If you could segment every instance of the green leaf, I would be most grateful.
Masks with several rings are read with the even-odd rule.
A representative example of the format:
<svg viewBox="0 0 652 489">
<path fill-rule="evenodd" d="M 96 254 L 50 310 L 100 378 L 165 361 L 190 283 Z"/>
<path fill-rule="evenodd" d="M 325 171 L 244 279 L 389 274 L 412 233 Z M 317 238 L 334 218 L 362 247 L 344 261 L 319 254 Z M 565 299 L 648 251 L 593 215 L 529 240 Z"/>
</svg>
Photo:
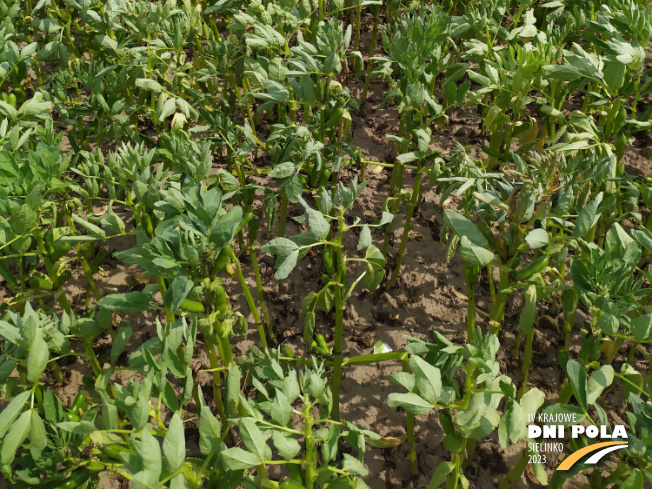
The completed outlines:
<svg viewBox="0 0 652 489">
<path fill-rule="evenodd" d="M 298 245 L 294 242 L 286 238 L 282 237 L 279 237 L 272 240 L 266 244 L 261 247 L 261 251 L 265 253 L 271 253 L 279 255 L 287 255 L 294 251 L 298 249 Z"/>
<path fill-rule="evenodd" d="M 638 469 L 634 468 L 631 474 L 620 484 L 619 489 L 643 489 L 644 485 L 644 477 L 642 472 Z"/>
<path fill-rule="evenodd" d="M 136 480 L 141 487 L 146 487 L 150 489 L 155 489 L 158 485 L 162 468 L 162 458 L 161 449 L 158 441 L 148 430 L 142 431 L 140 443 L 136 443 L 132 442 L 137 453 L 141 460 L 143 470 L 135 474 L 134 480 L 132 484 L 136 489 Z"/>
<path fill-rule="evenodd" d="M 637 341 L 643 341 L 649 339 L 652 335 L 652 314 L 646 314 L 632 319 L 631 323 L 632 327 L 632 332 Z"/>
<path fill-rule="evenodd" d="M 381 217 L 381 219 L 375 224 L 373 225 L 378 226 L 382 226 L 389 223 L 393 221 L 394 217 L 394 215 L 393 214 L 389 212 L 383 211 Z"/>
<path fill-rule="evenodd" d="M 29 434 L 31 425 L 31 411 L 24 411 L 14 424 L 12 424 L 2 444 L 2 448 L 0 452 L 0 463 L 3 465 L 9 465 L 14 459 L 18 450 Z"/>
<path fill-rule="evenodd" d="M 41 329 L 37 329 L 35 333 L 33 342 L 30 346 L 29 352 L 27 358 L 27 378 L 30 382 L 34 383 L 38 382 L 46 367 L 50 357 L 47 343 L 43 337 L 43 333 Z"/>
<path fill-rule="evenodd" d="M 43 101 L 43 96 L 41 92 L 36 92 L 32 99 L 28 100 L 22 104 L 18 111 L 17 117 L 21 118 L 24 117 L 26 118 L 32 116 L 39 118 L 43 118 L 48 117 L 52 103 L 48 101 Z"/>
<path fill-rule="evenodd" d="M 9 342 L 14 344 L 18 344 L 22 337 L 19 329 L 9 323 L 5 321 L 0 321 L 0 334 L 3 338 Z"/>
<path fill-rule="evenodd" d="M 306 206 L 306 210 L 308 217 L 308 222 L 310 230 L 315 236 L 319 240 L 321 241 L 326 239 L 330 231 L 330 225 L 324 217 L 321 212 L 310 208 Z"/>
<path fill-rule="evenodd" d="M 162 449 L 166 459 L 166 462 L 169 472 L 173 472 L 179 469 L 185 459 L 186 453 L 185 435 L 183 422 L 177 412 L 174 414 L 168 426 L 168 430 L 164 438 Z"/>
<path fill-rule="evenodd" d="M 527 427 L 526 429 L 527 420 L 521 406 L 517 401 L 514 400 L 509 402 L 500 420 L 498 431 L 501 447 L 507 448 L 509 440 L 510 438 L 514 444 L 527 436 Z"/>
<path fill-rule="evenodd" d="M 575 222 L 575 226 L 573 230 L 574 237 L 582 237 L 596 224 L 600 216 L 597 212 L 599 205 L 603 198 L 603 194 L 601 191 L 597 197 L 585 205 L 581 210 Z"/>
<path fill-rule="evenodd" d="M 358 251 L 368 248 L 371 244 L 371 235 L 369 226 L 365 224 L 362 228 L 360 234 L 357 246 Z"/>
<path fill-rule="evenodd" d="M 603 72 L 606 85 L 610 92 L 614 94 L 623 86 L 625 79 L 626 65 L 616 61 L 605 60 Z"/>
<path fill-rule="evenodd" d="M 548 244 L 549 240 L 549 236 L 546 230 L 539 228 L 531 231 L 526 235 L 525 240 L 529 246 L 530 249 L 536 249 L 544 247 Z"/>
<path fill-rule="evenodd" d="M 446 223 L 460 238 L 467 237 L 469 241 L 477 246 L 485 248 L 488 246 L 487 240 L 477 226 L 465 217 L 458 213 L 447 208 L 444 212 L 444 218 Z"/>
<path fill-rule="evenodd" d="M 455 467 L 455 463 L 451 462 L 441 462 L 435 471 L 426 489 L 436 489 L 440 487 L 444 482 L 447 478 L 449 474 L 453 471 Z"/>
<path fill-rule="evenodd" d="M 559 419 L 558 424 L 561 424 L 565 426 L 569 426 L 575 424 L 580 424 L 585 417 L 584 411 L 578 406 L 556 403 L 556 404 L 544 407 L 541 411 L 542 414 L 546 414 L 551 416 L 555 419 Z"/>
<path fill-rule="evenodd" d="M 591 405 L 595 403 L 605 388 L 609 386 L 613 382 L 614 376 L 614 368 L 610 365 L 605 365 L 593 372 L 589 378 L 587 385 L 587 393 L 588 391 L 587 400 L 588 404 Z"/>
<path fill-rule="evenodd" d="M 31 412 L 30 441 L 31 445 L 41 450 L 45 449 L 47 445 L 47 440 L 44 422 L 36 410 L 32 409 Z"/>
<path fill-rule="evenodd" d="M 567 65 L 547 65 L 542 67 L 544 71 L 551 79 L 565 80 L 569 81 L 578 79 L 580 77 L 580 73 L 578 69 L 573 66 Z"/>
<path fill-rule="evenodd" d="M 276 395 L 271 404 L 270 415 L 273 421 L 282 426 L 288 426 L 293 409 L 284 393 L 277 389 Z"/>
<path fill-rule="evenodd" d="M 136 87 L 151 91 L 155 93 L 160 93 L 162 90 L 162 86 L 157 82 L 153 80 L 144 78 L 137 78 L 135 82 Z"/>
<path fill-rule="evenodd" d="M 219 422 L 207 406 L 202 406 L 200 413 L 198 425 L 198 429 L 200 436 L 200 440 L 199 445 L 201 453 L 205 455 L 218 451 L 221 445 L 221 427 Z"/>
<path fill-rule="evenodd" d="M 269 174 L 270 177 L 275 178 L 285 178 L 289 177 L 294 174 L 296 170 L 296 165 L 292 162 L 284 162 L 286 163 L 281 163 L 275 166 Z"/>
<path fill-rule="evenodd" d="M 363 477 L 367 475 L 368 471 L 360 461 L 354 457 L 348 454 L 343 454 L 343 458 L 342 465 L 343 470 L 351 474 L 358 475 Z"/>
<path fill-rule="evenodd" d="M 238 447 L 233 447 L 225 450 L 220 453 L 220 458 L 223 465 L 228 469 L 233 471 L 240 470 L 244 470 L 255 467 L 264 462 L 257 457 L 257 456 Z"/>
<path fill-rule="evenodd" d="M 292 459 L 300 452 L 301 448 L 300 444 L 292 437 L 288 437 L 284 436 L 278 431 L 273 431 L 272 435 L 272 439 L 274 444 L 280 455 L 284 460 L 288 460 Z"/>
<path fill-rule="evenodd" d="M 157 115 L 159 122 L 164 120 L 171 115 L 176 111 L 176 98 L 168 98 L 164 103 Z"/>
<path fill-rule="evenodd" d="M 331 426 L 328 431 L 328 435 L 324 441 L 322 445 L 321 454 L 322 452 L 322 458 L 326 464 L 336 459 L 338 451 L 338 442 L 341 435 L 341 428 L 338 426 Z"/>
<path fill-rule="evenodd" d="M 603 315 L 598 318 L 597 323 L 598 327 L 607 335 L 613 335 L 618 331 L 619 327 L 619 323 L 618 318 L 613 315 L 608 313 L 604 313 Z"/>
<path fill-rule="evenodd" d="M 85 220 L 79 216 L 73 214 L 72 219 L 78 224 L 88 231 L 91 235 L 98 236 L 103 238 L 107 237 L 106 236 L 105 232 L 99 227 Z"/>
<path fill-rule="evenodd" d="M 78 434 L 86 436 L 96 431 L 96 427 L 92 422 L 88 421 L 81 421 L 77 422 L 61 422 L 56 425 L 63 430 L 71 433 Z"/>
<path fill-rule="evenodd" d="M 413 152 L 403 153 L 396 158 L 397 161 L 403 164 L 406 164 L 417 160 L 421 157 L 421 153 L 417 151 Z"/>
<path fill-rule="evenodd" d="M 466 236 L 462 236 L 460 244 L 460 254 L 463 261 L 472 265 L 481 266 L 487 266 L 494 260 L 494 256 L 493 252 L 483 247 L 473 244 Z"/>
<path fill-rule="evenodd" d="M 31 389 L 22 392 L 14 397 L 4 409 L 0 413 L 0 438 L 2 438 L 20 414 L 26 402 L 30 397 L 32 393 Z"/>
<path fill-rule="evenodd" d="M 383 269 L 386 263 L 386 260 L 381 251 L 374 245 L 370 245 L 367 249 L 365 255 L 365 259 L 372 264 L 375 270 Z"/>
<path fill-rule="evenodd" d="M 115 365 L 119 357 L 122 353 L 126 347 L 132 335 L 132 329 L 129 323 L 123 321 L 118 329 L 112 345 L 111 352 L 111 365 Z"/>
<path fill-rule="evenodd" d="M 392 381 L 404 387 L 407 391 L 411 392 L 415 389 L 416 385 L 416 380 L 414 375 L 407 372 L 396 372 L 392 374 Z"/>
<path fill-rule="evenodd" d="M 262 431 L 257 426 L 256 421 L 252 418 L 246 417 L 248 418 L 240 418 L 238 421 L 239 435 L 244 444 L 249 451 L 256 455 L 258 459 L 262 461 L 267 460 L 271 460 L 272 455 L 268 445 L 266 443 L 266 439 L 263 435 Z"/>
<path fill-rule="evenodd" d="M 573 393 L 581 408 L 586 412 L 588 407 L 586 379 L 586 372 L 580 363 L 574 360 L 569 360 L 567 364 L 567 374 L 572 387 Z"/>
<path fill-rule="evenodd" d="M 194 282 L 184 275 L 178 275 L 173 280 L 166 292 L 164 297 L 166 305 L 169 305 L 172 312 L 178 311 L 181 304 L 186 298 L 194 286 Z"/>
<path fill-rule="evenodd" d="M 239 206 L 234 206 L 223 216 L 214 222 L 209 232 L 209 239 L 216 247 L 216 249 L 221 250 L 234 239 L 237 230 L 243 218 L 243 209 Z"/>
<path fill-rule="evenodd" d="M 235 418 L 237 414 L 237 408 L 239 403 L 241 376 L 241 370 L 236 366 L 229 367 L 227 376 L 224 397 L 224 402 L 227 418 Z"/>
<path fill-rule="evenodd" d="M 536 316 L 537 296 L 537 290 L 535 285 L 529 285 L 525 293 L 525 305 L 519 317 L 519 326 L 523 332 L 523 333 L 528 334 L 534 326 Z"/>
<path fill-rule="evenodd" d="M 414 393 L 390 393 L 387 399 L 387 402 L 390 407 L 402 407 L 411 414 L 420 415 L 432 410 L 435 406 Z"/>
<path fill-rule="evenodd" d="M 98 301 L 99 305 L 111 311 L 117 311 L 131 313 L 145 312 L 149 306 L 149 295 L 139 291 L 134 291 L 134 292 L 111 294 L 104 297 Z"/>
<path fill-rule="evenodd" d="M 521 408 L 526 421 L 530 420 L 532 416 L 534 416 L 545 401 L 545 394 L 537 388 L 532 388 L 521 397 L 520 404 Z"/>
<path fill-rule="evenodd" d="M 287 278 L 292 271 L 296 266 L 299 254 L 299 250 L 296 250 L 285 256 L 279 256 L 276 261 L 275 266 L 277 270 L 274 276 L 277 280 L 281 280 Z"/>
<path fill-rule="evenodd" d="M 644 228 L 638 230 L 632 230 L 631 232 L 632 236 L 640 245 L 644 247 L 647 251 L 652 252 L 652 232 Z"/>
<path fill-rule="evenodd" d="M 109 35 L 96 35 L 95 37 L 96 41 L 100 44 L 100 47 L 107 50 L 112 52 L 112 54 L 117 54 L 118 45 L 116 40 L 112 39 Z"/>
<path fill-rule="evenodd" d="M 427 362 L 416 355 L 412 355 L 409 361 L 410 367 L 415 376 L 415 385 L 419 395 L 424 399 L 434 405 L 438 400 L 441 395 L 442 389 L 441 374 L 439 369 L 431 365 Z"/>
</svg>

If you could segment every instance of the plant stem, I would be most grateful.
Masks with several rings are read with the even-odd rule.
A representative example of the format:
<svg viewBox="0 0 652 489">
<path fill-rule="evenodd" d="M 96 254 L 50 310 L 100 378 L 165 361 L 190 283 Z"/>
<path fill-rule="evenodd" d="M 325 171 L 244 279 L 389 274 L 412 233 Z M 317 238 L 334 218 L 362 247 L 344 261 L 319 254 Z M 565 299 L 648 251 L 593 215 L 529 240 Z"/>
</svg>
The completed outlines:
<svg viewBox="0 0 652 489">
<path fill-rule="evenodd" d="M 467 343 L 473 344 L 475 339 L 475 314 L 476 296 L 475 292 L 476 284 L 479 273 L 479 267 L 465 263 L 465 267 L 464 272 L 467 291 L 468 302 L 467 309 Z"/>
<path fill-rule="evenodd" d="M 333 381 L 331 386 L 333 397 L 333 406 L 332 415 L 334 420 L 340 421 L 339 397 L 342 372 L 342 348 L 344 303 L 342 295 L 347 285 L 341 283 L 346 267 L 342 251 L 342 242 L 344 226 L 344 218 L 340 214 L 339 219 L 338 246 L 335 250 L 337 257 L 338 268 L 337 273 L 337 285 L 334 292 L 336 320 L 333 351 L 334 355 L 334 362 Z"/>
<path fill-rule="evenodd" d="M 380 9 L 378 6 L 374 6 L 375 11 L 374 18 L 372 38 L 371 38 L 366 70 L 364 86 L 359 106 L 362 114 L 366 114 L 366 108 L 367 96 L 370 83 L 371 73 L 373 70 L 373 64 L 371 60 L 375 53 L 375 50 L 378 33 L 378 24 Z"/>
<path fill-rule="evenodd" d="M 417 474 L 418 470 L 418 465 L 414 434 L 415 422 L 415 418 L 414 414 L 407 412 L 406 419 L 407 417 L 406 424 L 407 438 L 408 444 L 410 448 L 410 470 L 411 474 Z M 409 372 L 409 361 L 407 356 L 404 357 L 402 362 L 403 372 Z"/>
<path fill-rule="evenodd" d="M 358 1 L 356 8 L 356 25 L 355 40 L 354 44 L 353 51 L 357 51 L 359 47 L 360 37 L 361 20 L 362 2 Z"/>
<path fill-rule="evenodd" d="M 388 206 L 392 214 L 396 215 L 398 212 L 400 204 L 399 199 L 396 197 L 402 186 L 402 180 L 404 169 L 404 165 L 397 160 L 393 167 L 390 180 L 389 197 L 395 199 L 390 201 Z M 383 255 L 387 256 L 391 239 L 393 235 L 394 221 L 391 221 L 386 227 L 386 231 L 385 240 L 383 246 Z M 398 136 L 402 137 L 405 130 L 405 118 L 401 116 L 399 127 Z M 397 152 L 400 154 L 402 150 L 400 144 L 397 148 Z"/>
<path fill-rule="evenodd" d="M 90 364 L 96 376 L 99 376 L 103 370 L 98 361 L 92 346 L 91 339 L 84 341 L 84 347 L 86 354 L 86 359 Z"/>
<path fill-rule="evenodd" d="M 500 267 L 499 274 L 500 272 L 499 289 L 496 295 L 496 300 L 492 312 L 490 323 L 490 333 L 496 335 L 500 332 L 501 326 L 504 319 L 507 294 L 504 290 L 509 286 L 509 273 L 504 267 Z"/>
<path fill-rule="evenodd" d="M 396 260 L 396 266 L 390 279 L 387 285 L 387 288 L 392 287 L 398 278 L 408 239 L 411 225 L 411 221 L 416 207 L 418 203 L 418 199 L 420 195 L 423 172 L 421 170 L 421 166 L 419 162 L 415 184 L 409 209 L 406 217 L 400 248 Z"/>
<path fill-rule="evenodd" d="M 533 325 L 527 334 L 526 338 L 526 342 L 523 360 L 522 364 L 521 377 L 521 385 L 517 397 L 518 402 L 525 393 L 527 387 L 527 383 L 530 366 L 532 355 L 533 340 L 536 328 Z"/>
<path fill-rule="evenodd" d="M 313 489 L 316 476 L 316 454 L 315 445 L 312 428 L 313 420 L 311 410 L 311 406 L 308 402 L 304 401 L 303 415 L 305 424 L 304 426 L 305 448 L 305 464 L 304 468 L 305 472 L 305 479 L 306 489 Z"/>
<path fill-rule="evenodd" d="M 219 370 L 213 370 L 213 395 L 215 404 L 222 423 L 222 429 L 224 433 L 228 429 L 228 423 L 222 398 L 221 387 L 222 382 L 221 375 Z M 219 361 L 215 352 L 215 345 L 207 328 L 203 328 L 202 333 L 205 342 L 210 363 L 213 369 L 219 369 Z"/>
<path fill-rule="evenodd" d="M 161 277 L 157 277 L 156 280 L 162 297 L 164 296 L 167 290 L 164 279 Z M 175 319 L 175 315 L 170 311 L 166 311 L 166 318 L 169 322 L 174 323 Z"/>
<path fill-rule="evenodd" d="M 465 452 L 466 446 L 468 439 L 464 439 L 462 443 L 462 448 L 460 452 L 452 455 L 451 459 L 454 463 L 455 467 L 451 475 L 449 475 L 446 486 L 446 489 L 457 489 L 461 473 L 462 463 L 464 459 L 463 453 Z"/>
<path fill-rule="evenodd" d="M 264 350 L 268 349 L 267 341 L 264 329 L 262 325 L 261 319 L 254 301 L 251 292 L 242 272 L 240 263 L 232 248 L 227 248 L 229 251 L 230 257 L 234 265 L 237 277 L 240 283 L 247 302 L 257 326 L 260 339 Z"/>
<path fill-rule="evenodd" d="M 255 277 L 260 306 L 268 333 L 270 338 L 274 338 L 274 334 L 271 320 L 265 301 L 261 275 L 256 252 L 252 245 L 250 248 L 250 255 Z"/>
</svg>

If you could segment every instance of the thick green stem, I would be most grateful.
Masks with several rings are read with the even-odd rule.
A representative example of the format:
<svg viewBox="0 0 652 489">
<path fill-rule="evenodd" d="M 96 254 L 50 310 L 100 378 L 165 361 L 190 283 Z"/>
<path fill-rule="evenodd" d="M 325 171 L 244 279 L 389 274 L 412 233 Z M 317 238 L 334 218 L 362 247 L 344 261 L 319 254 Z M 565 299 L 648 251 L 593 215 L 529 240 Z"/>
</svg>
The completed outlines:
<svg viewBox="0 0 652 489">
<path fill-rule="evenodd" d="M 359 106 L 362 114 L 366 114 L 366 107 L 367 97 L 373 66 L 371 59 L 375 54 L 375 50 L 378 33 L 378 23 L 380 8 L 374 7 L 376 11 L 374 15 L 373 31 L 370 43 L 369 53 L 366 70 L 364 86 Z"/>
<path fill-rule="evenodd" d="M 527 388 L 527 384 L 532 354 L 533 341 L 536 328 L 532 326 L 526 337 L 526 342 L 523 360 L 521 373 L 520 388 L 517 396 L 517 400 L 521 401 L 520 400 L 525 393 Z"/>
<path fill-rule="evenodd" d="M 54 281 L 57 276 L 54 266 L 50 259 L 48 254 L 46 251 L 40 229 L 35 229 L 33 233 L 36 240 L 38 249 L 42 256 L 46 270 L 50 280 L 54 282 Z M 53 291 L 54 295 L 65 312 L 69 314 L 72 312 L 71 306 L 61 286 L 57 290 Z"/>
<path fill-rule="evenodd" d="M 91 340 L 84 341 L 84 347 L 87 361 L 89 362 L 96 376 L 99 376 L 103 370 L 98 361 L 92 346 Z"/>
<path fill-rule="evenodd" d="M 637 341 L 632 344 L 627 359 L 627 363 L 631 363 L 635 354 L 639 348 L 640 342 Z"/>
<path fill-rule="evenodd" d="M 303 415 L 305 424 L 304 427 L 305 449 L 305 465 L 304 465 L 306 489 L 313 489 L 316 476 L 316 450 L 312 427 L 313 425 L 313 420 L 311 410 L 311 406 L 308 402 L 304 402 L 304 406 Z"/>
<path fill-rule="evenodd" d="M 161 277 L 157 277 L 156 280 L 162 297 L 164 297 L 167 290 L 167 288 L 164 279 Z M 174 323 L 175 319 L 175 315 L 170 311 L 166 311 L 166 318 L 170 323 Z"/>
<path fill-rule="evenodd" d="M 501 326 L 504 320 L 507 295 L 504 291 L 509 285 L 509 273 L 504 267 L 500 267 L 500 272 L 499 289 L 496 295 L 496 299 L 494 305 L 491 316 L 490 327 L 489 333 L 496 335 L 500 332 Z"/>
<path fill-rule="evenodd" d="M 250 256 L 255 277 L 260 306 L 268 333 L 270 338 L 274 338 L 274 334 L 270 315 L 265 302 L 261 275 L 256 252 L 252 245 L 250 248 Z"/>
<path fill-rule="evenodd" d="M 359 47 L 360 38 L 361 18 L 362 7 L 361 6 L 361 2 L 358 2 L 357 6 L 356 7 L 356 25 L 355 40 L 353 50 L 357 51 Z"/>
<path fill-rule="evenodd" d="M 342 373 L 342 355 L 343 321 L 344 307 L 343 294 L 347 285 L 341 283 L 345 273 L 345 264 L 342 249 L 342 241 L 344 225 L 344 220 L 342 215 L 339 219 L 338 247 L 336 249 L 338 267 L 337 274 L 337 285 L 334 292 L 336 320 L 333 351 L 334 355 L 334 360 L 333 381 L 331 386 L 333 397 L 333 406 L 332 415 L 334 420 L 340 421 L 340 413 L 339 404 L 340 388 Z"/>
<path fill-rule="evenodd" d="M 256 306 L 250 290 L 241 269 L 240 263 L 232 248 L 227 248 L 234 266 L 235 270 L 237 276 L 249 307 L 256 323 L 262 346 L 265 351 L 268 348 L 267 341 L 264 329 L 262 325 L 261 319 Z"/>
<path fill-rule="evenodd" d="M 418 470 L 418 465 L 414 434 L 415 422 L 415 415 L 408 412 L 407 415 L 406 425 L 407 437 L 408 444 L 410 448 L 410 470 L 411 474 L 417 474 Z M 404 357 L 402 362 L 403 372 L 409 372 L 409 361 L 407 356 Z"/>
<path fill-rule="evenodd" d="M 478 275 L 479 277 L 479 267 L 474 265 L 465 264 L 464 272 L 467 291 L 468 302 L 467 309 L 467 344 L 474 344 L 475 336 L 475 317 L 476 295 L 475 291 Z"/>
<path fill-rule="evenodd" d="M 79 260 L 89 287 L 96 300 L 100 300 L 101 296 L 96 284 L 90 265 L 82 253 L 82 245 L 78 242 L 75 247 L 77 252 L 77 256 Z M 74 222 L 67 208 L 64 205 L 63 210 L 64 216 L 69 225 L 74 230 L 74 235 L 78 235 Z"/>
<path fill-rule="evenodd" d="M 454 454 L 451 458 L 454 464 L 454 468 L 453 472 L 449 475 L 446 486 L 446 489 L 458 489 L 458 484 L 460 479 L 462 466 L 464 461 L 464 455 L 468 439 L 464 439 L 462 443 L 462 450 L 458 453 Z"/>
<path fill-rule="evenodd" d="M 220 417 L 223 432 L 227 431 L 229 425 L 225 411 L 222 398 L 221 387 L 222 381 L 220 371 L 220 364 L 217 356 L 215 352 L 215 344 L 206 328 L 201 328 L 210 362 L 213 376 L 213 395 L 216 408 Z"/>
<path fill-rule="evenodd" d="M 78 252 L 78 257 L 82 267 L 84 274 L 89 286 L 92 293 L 96 300 L 98 300 L 102 297 L 100 293 L 95 282 L 91 268 L 88 262 L 85 257 L 81 255 L 79 244 L 77 248 Z"/>
<path fill-rule="evenodd" d="M 402 186 L 402 181 L 404 169 L 404 165 L 397 160 L 393 166 L 390 180 L 389 197 L 391 199 L 389 203 L 389 209 L 392 214 L 397 215 L 399 208 L 399 199 L 396 197 Z M 394 223 L 392 220 L 386 227 L 386 233 L 382 251 L 384 256 L 387 256 L 391 239 L 393 235 Z M 401 116 L 399 127 L 398 136 L 402 137 L 405 130 L 405 118 Z M 401 146 L 397 146 L 397 152 L 401 154 Z"/>
<path fill-rule="evenodd" d="M 407 243 L 413 215 L 418 202 L 418 199 L 420 194 L 422 178 L 423 174 L 421 170 L 421 166 L 419 163 L 416 177 L 415 186 L 413 190 L 411 202 L 405 222 L 404 227 L 401 244 L 399 250 L 396 261 L 396 266 L 390 279 L 387 285 L 387 288 L 392 287 L 398 278 Z"/>
<path fill-rule="evenodd" d="M 228 337 L 223 337 L 219 334 L 217 337 L 219 349 L 223 362 L 225 366 L 233 366 L 233 356 L 230 343 Z"/>
</svg>

